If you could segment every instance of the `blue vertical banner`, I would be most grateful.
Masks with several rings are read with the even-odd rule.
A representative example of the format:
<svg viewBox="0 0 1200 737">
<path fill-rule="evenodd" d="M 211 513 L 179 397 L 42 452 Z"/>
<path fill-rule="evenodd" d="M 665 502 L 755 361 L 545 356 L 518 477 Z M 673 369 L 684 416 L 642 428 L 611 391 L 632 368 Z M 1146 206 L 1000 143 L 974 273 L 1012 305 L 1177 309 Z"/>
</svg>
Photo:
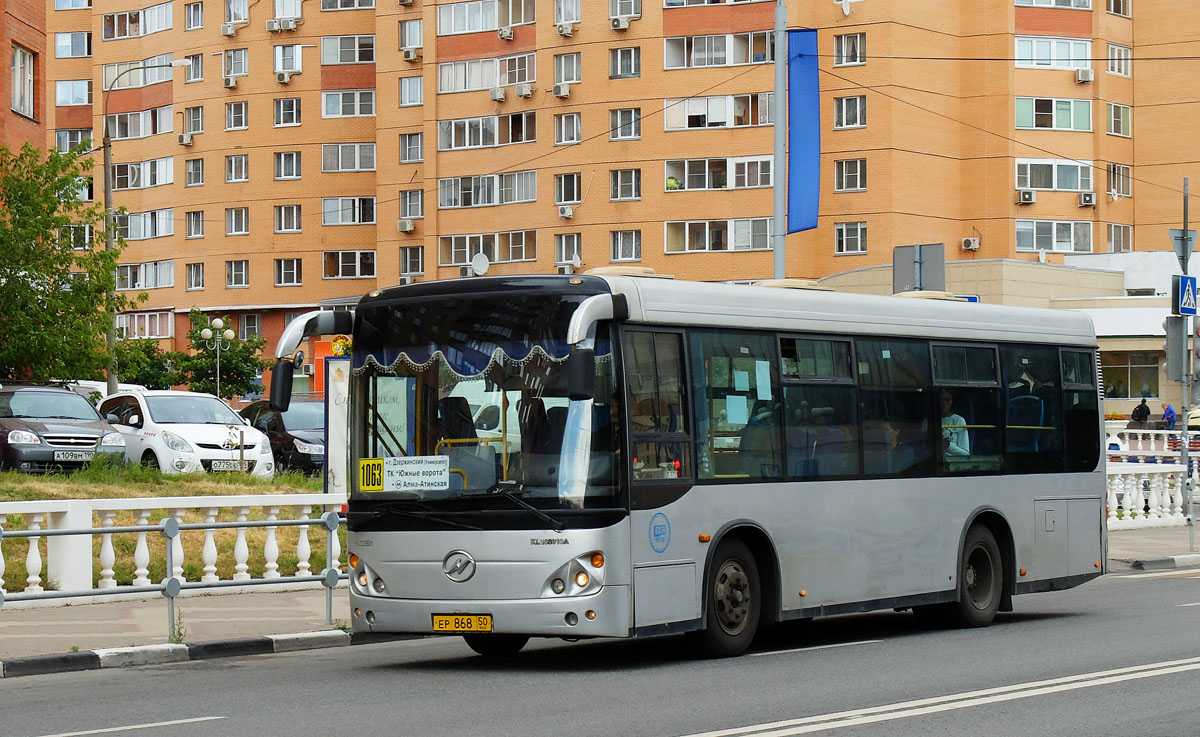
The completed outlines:
<svg viewBox="0 0 1200 737">
<path fill-rule="evenodd" d="M 820 184 L 820 106 L 818 72 L 818 47 L 816 30 L 790 30 L 788 34 L 788 95 L 787 106 L 789 118 L 787 164 L 787 232 L 791 233 L 816 228 L 818 219 Z"/>
</svg>

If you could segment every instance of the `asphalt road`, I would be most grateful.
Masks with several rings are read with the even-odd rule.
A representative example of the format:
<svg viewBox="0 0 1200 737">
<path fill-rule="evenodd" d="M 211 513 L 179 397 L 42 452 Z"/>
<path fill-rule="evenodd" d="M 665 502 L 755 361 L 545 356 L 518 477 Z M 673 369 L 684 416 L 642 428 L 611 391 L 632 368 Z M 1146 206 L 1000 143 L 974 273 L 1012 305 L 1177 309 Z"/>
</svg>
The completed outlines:
<svg viewBox="0 0 1200 737">
<path fill-rule="evenodd" d="M 778 629 L 742 658 L 715 661 L 694 658 L 681 638 L 575 643 L 536 641 L 517 658 L 498 662 L 475 656 L 459 639 L 423 640 L 276 655 L 0 680 L 0 737 L 42 737 L 91 734 L 255 737 L 323 735 L 584 737 L 618 735 L 762 737 L 836 733 L 840 737 L 911 735 L 1001 735 L 1176 736 L 1200 733 L 1200 570 L 1145 575 L 1112 574 L 1071 591 L 1016 597 L 1016 610 L 982 631 L 921 629 L 910 614 L 892 612 L 831 618 Z"/>
</svg>

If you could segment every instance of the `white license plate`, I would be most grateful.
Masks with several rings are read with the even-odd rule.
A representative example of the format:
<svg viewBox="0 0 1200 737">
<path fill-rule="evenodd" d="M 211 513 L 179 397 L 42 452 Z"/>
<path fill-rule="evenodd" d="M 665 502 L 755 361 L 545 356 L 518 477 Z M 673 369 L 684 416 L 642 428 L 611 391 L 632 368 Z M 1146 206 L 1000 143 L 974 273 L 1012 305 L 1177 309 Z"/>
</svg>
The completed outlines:
<svg viewBox="0 0 1200 737">
<path fill-rule="evenodd" d="M 212 471 L 245 471 L 249 469 L 249 461 L 223 460 L 213 460 L 211 466 Z"/>
<path fill-rule="evenodd" d="M 59 461 L 73 461 L 77 462 L 86 461 L 91 461 L 94 456 L 94 451 L 84 451 L 54 450 L 54 460 Z"/>
</svg>

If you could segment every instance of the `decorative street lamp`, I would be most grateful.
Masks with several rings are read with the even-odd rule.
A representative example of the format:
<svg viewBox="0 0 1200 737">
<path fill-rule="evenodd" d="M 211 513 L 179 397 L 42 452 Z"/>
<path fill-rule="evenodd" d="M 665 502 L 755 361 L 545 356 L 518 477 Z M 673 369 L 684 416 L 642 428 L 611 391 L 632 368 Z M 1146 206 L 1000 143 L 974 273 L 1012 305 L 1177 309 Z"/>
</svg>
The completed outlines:
<svg viewBox="0 0 1200 737">
<path fill-rule="evenodd" d="M 216 395 L 220 398 L 220 356 L 222 350 L 228 350 L 235 337 L 233 329 L 226 328 L 222 331 L 225 323 L 219 318 L 213 318 L 210 323 L 212 329 L 205 327 L 200 334 L 206 346 L 211 350 L 216 350 Z"/>
<path fill-rule="evenodd" d="M 103 177 L 104 185 L 105 230 L 106 236 L 105 251 L 113 251 L 115 244 L 115 213 L 113 203 L 112 176 L 113 167 L 112 158 L 112 142 L 110 132 L 108 109 L 109 94 L 115 86 L 117 81 L 126 74 L 138 70 L 143 71 L 160 68 L 189 67 L 191 62 L 187 59 L 179 59 L 166 64 L 158 64 L 139 66 L 132 66 L 121 71 L 103 88 L 102 121 L 102 140 L 104 173 Z M 106 293 L 107 308 L 109 315 L 106 330 L 106 342 L 108 354 L 107 375 L 107 393 L 111 395 L 118 390 L 118 381 L 115 360 L 116 330 L 115 289 L 111 289 Z"/>
</svg>

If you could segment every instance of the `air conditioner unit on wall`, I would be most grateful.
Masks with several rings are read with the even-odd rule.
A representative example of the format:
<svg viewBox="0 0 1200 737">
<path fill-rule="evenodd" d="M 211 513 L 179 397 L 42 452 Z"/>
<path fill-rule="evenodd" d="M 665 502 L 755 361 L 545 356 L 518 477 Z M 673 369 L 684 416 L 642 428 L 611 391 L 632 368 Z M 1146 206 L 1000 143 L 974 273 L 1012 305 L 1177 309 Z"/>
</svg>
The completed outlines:
<svg viewBox="0 0 1200 737">
<path fill-rule="evenodd" d="M 310 376 L 314 375 L 315 368 L 314 364 L 305 363 L 300 366 L 300 374 L 304 376 Z"/>
<path fill-rule="evenodd" d="M 611 29 L 621 31 L 628 29 L 630 24 L 630 18 L 627 16 L 619 16 L 611 18 Z"/>
<path fill-rule="evenodd" d="M 408 6 L 412 5 L 412 0 L 398 0 L 398 4 L 404 6 Z"/>
<path fill-rule="evenodd" d="M 295 18 L 283 18 L 279 20 L 279 28 L 283 31 L 294 31 L 297 27 L 297 22 Z"/>
<path fill-rule="evenodd" d="M 532 97 L 532 86 L 528 83 L 519 83 L 514 86 L 514 92 L 518 97 L 527 98 Z"/>
<path fill-rule="evenodd" d="M 569 264 L 562 264 L 556 266 L 556 273 L 563 275 L 568 275 L 573 273 L 573 267 Z"/>
<path fill-rule="evenodd" d="M 415 277 L 408 275 L 402 275 L 398 277 L 398 285 L 406 285 L 414 283 Z"/>
<path fill-rule="evenodd" d="M 193 143 L 193 135 L 190 133 L 183 133 L 178 136 L 178 141 L 180 145 L 187 146 L 191 146 Z"/>
<path fill-rule="evenodd" d="M 568 98 L 570 95 L 570 85 L 566 83 L 556 83 L 552 89 L 553 95 L 558 98 Z"/>
<path fill-rule="evenodd" d="M 1036 201 L 1036 191 L 1027 189 L 1017 190 L 1017 198 L 1016 203 L 1022 205 L 1034 204 Z"/>
<path fill-rule="evenodd" d="M 559 35 L 565 37 L 571 37 L 573 32 L 573 23 L 560 23 L 556 25 L 556 30 Z"/>
<path fill-rule="evenodd" d="M 1086 192 L 1080 192 L 1078 196 L 1078 205 L 1081 207 L 1092 207 L 1096 206 L 1096 196 L 1095 192 L 1088 191 Z"/>
<path fill-rule="evenodd" d="M 234 36 L 237 31 L 237 26 L 233 23 L 224 23 L 221 27 L 221 34 L 224 36 Z"/>
<path fill-rule="evenodd" d="M 278 32 L 281 28 L 279 19 L 272 18 L 266 21 L 265 27 L 268 32 Z"/>
<path fill-rule="evenodd" d="M 976 237 L 967 237 L 962 239 L 961 246 L 963 251 L 977 251 L 980 246 L 980 238 Z"/>
<path fill-rule="evenodd" d="M 492 101 L 501 102 L 505 100 L 505 89 L 502 87 L 495 87 L 490 89 L 490 98 Z"/>
<path fill-rule="evenodd" d="M 1076 69 L 1076 83 L 1088 83 L 1094 81 L 1094 70 L 1090 68 Z"/>
<path fill-rule="evenodd" d="M 501 26 L 498 30 L 498 37 L 502 40 L 511 40 L 514 38 L 514 34 L 513 30 L 511 26 Z"/>
<path fill-rule="evenodd" d="M 236 77 L 224 77 L 223 80 L 223 86 L 227 89 L 231 89 L 236 88 L 238 82 Z"/>
<path fill-rule="evenodd" d="M 413 232 L 415 228 L 415 225 L 413 220 L 409 218 L 403 218 L 398 220 L 398 232 Z"/>
<path fill-rule="evenodd" d="M 277 82 L 281 84 L 289 84 L 292 76 L 293 72 L 287 71 L 277 72 Z"/>
<path fill-rule="evenodd" d="M 459 277 L 469 277 L 474 276 L 474 272 L 471 266 L 460 266 Z"/>
<path fill-rule="evenodd" d="M 568 205 L 559 205 L 558 208 L 558 215 L 563 218 L 573 218 L 573 207 Z"/>
<path fill-rule="evenodd" d="M 417 61 L 420 56 L 420 50 L 417 48 L 407 47 L 402 49 L 402 59 L 405 61 L 413 62 Z"/>
</svg>

